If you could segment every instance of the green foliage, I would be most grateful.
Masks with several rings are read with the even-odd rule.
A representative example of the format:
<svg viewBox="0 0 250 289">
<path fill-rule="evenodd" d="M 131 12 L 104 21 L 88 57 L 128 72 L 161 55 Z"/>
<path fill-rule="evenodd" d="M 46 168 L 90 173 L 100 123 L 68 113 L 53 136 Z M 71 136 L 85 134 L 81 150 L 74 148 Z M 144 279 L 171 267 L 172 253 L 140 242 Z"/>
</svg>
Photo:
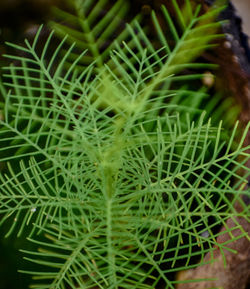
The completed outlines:
<svg viewBox="0 0 250 289">
<path fill-rule="evenodd" d="M 75 0 L 73 1 L 67 1 L 69 8 L 72 12 L 66 12 L 55 7 L 53 13 L 59 21 L 50 23 L 52 27 L 61 37 L 65 37 L 65 32 L 68 36 L 67 41 L 70 44 L 75 43 L 80 50 L 87 50 L 85 57 L 80 60 L 78 64 L 81 65 L 86 66 L 95 61 L 99 68 L 103 66 L 105 61 L 110 58 L 110 52 L 115 46 L 115 42 L 120 42 L 125 40 L 129 33 L 127 29 L 123 29 L 124 23 L 124 18 L 128 11 L 129 5 L 127 1 L 120 0 L 116 1 L 110 8 L 110 0 L 94 1 L 90 0 L 90 1 Z M 69 57 L 68 61 L 73 61 L 79 56 L 75 51 Z"/>
<path fill-rule="evenodd" d="M 185 76 L 178 74 L 182 69 L 208 67 L 205 63 L 193 63 L 203 50 L 211 46 L 210 41 L 217 38 L 216 28 L 219 24 L 211 20 L 221 9 L 215 9 L 201 16 L 198 9 L 185 13 L 176 5 L 176 10 L 182 30 L 181 36 L 167 11 L 163 6 L 164 18 L 174 37 L 175 45 L 169 45 L 154 13 L 153 17 L 161 45 L 157 50 L 138 21 L 127 25 L 123 33 L 103 52 L 100 44 L 115 29 L 113 25 L 104 30 L 113 12 L 122 17 L 126 10 L 113 8 L 97 24 L 93 24 L 106 1 L 74 1 L 81 7 L 78 18 L 71 17 L 72 21 L 80 22 L 84 35 L 83 40 L 75 42 L 78 48 L 88 49 L 75 56 L 75 44 L 67 45 L 83 35 L 68 27 L 69 37 L 65 36 L 52 54 L 48 56 L 54 32 L 49 35 L 42 52 L 38 53 L 36 47 L 40 40 L 41 26 L 32 44 L 25 41 L 26 47 L 9 44 L 21 52 L 22 56 L 12 55 L 6 56 L 21 63 L 17 66 L 11 65 L 5 69 L 4 77 L 8 79 L 0 88 L 5 101 L 0 133 L 0 161 L 6 165 L 0 178 L 1 223 L 9 220 L 11 224 L 6 236 L 28 234 L 28 239 L 39 247 L 38 251 L 23 250 L 26 259 L 45 268 L 24 272 L 33 275 L 36 281 L 32 288 L 161 288 L 174 288 L 175 281 L 171 277 L 174 272 L 195 267 L 194 258 L 199 257 L 202 265 L 205 254 L 218 248 L 223 255 L 228 243 L 217 243 L 215 227 L 226 224 L 227 219 L 234 218 L 236 228 L 242 229 L 242 237 L 247 235 L 237 222 L 235 216 L 247 217 L 247 208 L 240 198 L 245 193 L 244 185 L 250 172 L 244 165 L 249 155 L 242 145 L 249 126 L 245 130 L 241 138 L 236 140 L 237 124 L 229 138 L 223 132 L 222 123 L 214 127 L 199 108 L 199 104 L 206 95 L 201 88 L 196 91 L 183 87 L 177 88 L 173 85 L 181 79 L 187 83 L 195 77 L 191 74 Z M 178 99 L 191 98 L 195 104 L 192 108 L 189 103 L 181 105 Z M 238 213 L 233 207 L 238 200 L 244 209 Z M 230 227 L 224 230 L 235 240 Z M 239 169 L 246 171 L 244 177 L 238 174 Z M 117 7 L 125 2 L 117 0 Z M 56 27 L 62 31 L 59 23 Z M 82 13 L 89 10 L 88 15 Z"/>
<path fill-rule="evenodd" d="M 126 57 L 126 61 L 135 64 L 136 60 L 133 54 L 140 58 L 145 52 L 145 48 L 151 56 L 147 61 L 148 71 L 144 73 L 145 79 L 152 78 L 153 73 L 162 73 L 156 81 L 160 78 L 164 78 L 164 87 L 170 90 L 177 95 L 169 100 L 179 111 L 183 108 L 185 112 L 195 113 L 198 109 L 200 114 L 205 108 L 208 117 L 213 114 L 212 123 L 217 124 L 223 114 L 224 118 L 224 125 L 232 127 L 237 119 L 238 109 L 231 99 L 223 100 L 219 94 L 212 98 L 203 88 L 197 91 L 197 87 L 201 86 L 200 80 L 204 75 L 204 69 L 213 70 L 218 66 L 210 63 L 192 62 L 206 49 L 212 48 L 216 45 L 209 43 L 223 36 L 216 32 L 221 23 L 214 21 L 223 8 L 223 1 L 219 1 L 217 8 L 212 9 L 205 15 L 200 15 L 200 6 L 192 7 L 190 1 L 186 1 L 186 5 L 181 9 L 174 0 L 171 1 L 176 13 L 172 18 L 164 5 L 159 19 L 153 10 L 152 21 L 155 31 L 154 40 L 149 32 L 152 28 L 147 20 L 146 24 L 142 16 L 138 15 L 131 21 L 130 25 L 124 25 L 124 16 L 129 9 L 129 1 L 116 1 L 110 10 L 110 1 L 106 0 L 102 1 L 78 1 L 68 1 L 70 12 L 66 12 L 57 8 L 53 9 L 56 22 L 50 22 L 51 27 L 59 37 L 64 38 L 66 32 L 68 36 L 65 42 L 74 46 L 64 65 L 69 68 L 73 62 L 77 60 L 76 66 L 80 69 L 87 66 L 95 61 L 94 71 L 100 69 L 107 63 L 111 69 L 116 69 L 118 63 L 114 64 L 110 54 L 114 49 Z M 166 80 L 167 76 L 183 71 L 187 73 L 179 75 Z M 133 53 L 129 54 L 123 44 L 124 40 Z M 78 59 L 83 49 L 87 49 L 85 57 Z M 129 64 L 125 70 L 129 69 L 130 77 L 135 75 Z M 111 23 L 107 27 L 102 23 Z M 198 83 L 192 84 L 198 78 Z M 66 50 L 62 49 L 62 56 Z M 161 69 L 165 63 L 165 70 Z M 170 105 L 167 109 L 170 113 Z M 227 119 L 225 115 L 231 115 Z M 107 35 L 106 31 L 111 31 Z"/>
</svg>

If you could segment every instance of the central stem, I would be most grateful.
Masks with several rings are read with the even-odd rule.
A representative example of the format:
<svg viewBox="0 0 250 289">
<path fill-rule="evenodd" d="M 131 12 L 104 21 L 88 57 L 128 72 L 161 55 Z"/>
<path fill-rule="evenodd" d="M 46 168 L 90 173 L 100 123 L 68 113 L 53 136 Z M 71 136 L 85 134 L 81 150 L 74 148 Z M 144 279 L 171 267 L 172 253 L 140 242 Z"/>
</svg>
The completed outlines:
<svg viewBox="0 0 250 289">
<path fill-rule="evenodd" d="M 109 285 L 115 286 L 113 285 L 116 284 L 117 284 L 116 271 L 115 266 L 116 268 L 115 260 L 115 256 L 113 248 L 114 244 L 113 243 L 112 224 L 112 198 L 108 198 L 107 201 L 107 259 L 109 267 Z M 113 287 L 116 288 L 116 287 L 117 286 Z"/>
</svg>

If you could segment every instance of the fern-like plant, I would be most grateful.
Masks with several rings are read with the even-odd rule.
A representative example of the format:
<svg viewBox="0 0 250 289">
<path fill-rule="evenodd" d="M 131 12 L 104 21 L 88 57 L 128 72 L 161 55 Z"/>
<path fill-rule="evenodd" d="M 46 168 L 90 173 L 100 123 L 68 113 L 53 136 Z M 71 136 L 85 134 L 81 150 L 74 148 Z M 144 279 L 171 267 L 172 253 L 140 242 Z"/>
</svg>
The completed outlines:
<svg viewBox="0 0 250 289">
<path fill-rule="evenodd" d="M 195 268 L 197 257 L 202 265 L 205 254 L 219 248 L 222 255 L 228 243 L 216 243 L 217 227 L 226 224 L 227 219 L 239 216 L 247 218 L 247 207 L 240 197 L 248 193 L 243 189 L 250 171 L 244 165 L 249 156 L 242 145 L 249 126 L 236 141 L 237 123 L 230 136 L 223 134 L 222 123 L 215 127 L 197 107 L 178 107 L 176 99 L 187 97 L 197 104 L 205 94 L 200 90 L 194 91 L 184 87 L 178 89 L 172 84 L 181 79 L 188 83 L 194 75 L 182 76 L 177 74 L 184 69 L 206 67 L 205 63 L 193 63 L 194 59 L 211 46 L 210 41 L 218 37 L 216 30 L 219 24 L 213 20 L 220 10 L 216 8 L 203 15 L 199 14 L 199 8 L 192 8 L 189 1 L 183 10 L 173 1 L 181 25 L 179 30 L 164 6 L 163 15 L 176 43 L 169 45 L 155 13 L 153 17 L 161 47 L 156 48 L 138 22 L 126 26 L 123 36 L 119 36 L 109 50 L 103 54 L 97 46 L 109 36 L 108 32 L 100 34 L 112 14 L 107 13 L 93 29 L 92 24 L 105 1 L 95 1 L 75 1 L 85 9 L 79 9 L 82 27 L 87 30 L 83 36 L 93 44 L 83 44 L 77 48 L 89 48 L 76 55 L 74 43 L 68 47 L 66 42 L 74 38 L 65 36 L 51 56 L 47 57 L 53 37 L 53 31 L 49 36 L 41 54 L 36 51 L 42 27 L 38 31 L 32 44 L 25 40 L 25 47 L 10 44 L 24 55 L 7 55 L 11 59 L 21 63 L 4 68 L 5 83 L 1 84 L 1 90 L 4 100 L 0 134 L 0 160 L 4 165 L 1 176 L 0 195 L 1 224 L 9 220 L 10 226 L 5 236 L 27 234 L 29 241 L 37 245 L 38 251 L 22 250 L 28 260 L 38 265 L 37 269 L 24 271 L 34 276 L 35 281 L 32 287 L 41 289 L 88 288 L 175 288 L 174 273 L 184 268 Z M 229 234 L 234 242 L 233 228 L 227 228 L 222 234 Z M 243 211 L 237 212 L 234 208 L 235 202 L 240 202 Z M 238 174 L 239 169 L 245 171 L 244 176 Z M 88 11 L 88 17 L 82 15 L 83 11 Z M 235 228 L 242 228 L 236 222 Z M 242 230 L 242 237 L 248 235 Z M 215 261 L 212 254 L 211 263 Z"/>
</svg>

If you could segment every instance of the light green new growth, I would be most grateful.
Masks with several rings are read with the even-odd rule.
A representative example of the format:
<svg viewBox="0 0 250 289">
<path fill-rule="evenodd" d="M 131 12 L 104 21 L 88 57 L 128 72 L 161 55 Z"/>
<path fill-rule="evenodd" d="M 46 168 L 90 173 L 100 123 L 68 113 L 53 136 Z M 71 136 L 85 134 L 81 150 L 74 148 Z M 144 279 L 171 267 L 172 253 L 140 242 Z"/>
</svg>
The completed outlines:
<svg viewBox="0 0 250 289">
<path fill-rule="evenodd" d="M 221 9 L 213 9 L 201 17 L 198 9 L 187 14 L 177 6 L 176 10 L 181 18 L 183 32 L 180 36 L 164 6 L 163 13 L 166 24 L 170 26 L 175 40 L 175 47 L 169 45 L 155 14 L 152 15 L 161 46 L 157 51 L 138 21 L 128 25 L 108 50 L 102 52 L 98 45 L 107 39 L 118 21 L 114 16 L 119 10 L 118 17 L 123 17 L 127 9 L 118 9 L 124 1 L 118 1 L 110 11 L 93 27 L 94 22 L 106 1 L 75 1 L 80 7 L 78 17 L 69 16 L 75 21 L 79 20 L 85 36 L 76 46 L 84 51 L 76 56 L 73 44 L 65 51 L 66 44 L 82 36 L 75 30 L 68 28 L 69 37 L 65 36 L 56 50 L 48 58 L 53 32 L 49 36 L 41 54 L 36 53 L 42 28 L 38 31 L 33 43 L 25 42 L 25 47 L 13 45 L 23 56 L 7 55 L 10 59 L 19 61 L 21 65 L 11 65 L 4 69 L 4 77 L 10 80 L 0 86 L 4 98 L 3 117 L 0 121 L 0 162 L 7 164 L 0 175 L 0 203 L 1 223 L 11 220 L 7 236 L 15 232 L 19 236 L 28 232 L 30 241 L 38 245 L 39 251 L 24 251 L 27 260 L 45 267 L 44 271 L 26 272 L 35 276 L 32 288 L 46 289 L 83 288 L 159 288 L 160 284 L 166 288 L 174 288 L 175 282 L 169 276 L 182 269 L 193 268 L 202 264 L 205 254 L 219 248 L 222 255 L 227 248 L 227 243 L 217 243 L 214 228 L 225 223 L 231 217 L 235 222 L 235 228 L 226 227 L 225 234 L 229 233 L 233 242 L 237 238 L 230 232 L 237 227 L 243 231 L 241 237 L 248 235 L 237 222 L 236 216 L 247 218 L 247 208 L 241 199 L 242 194 L 248 193 L 243 189 L 250 172 L 244 165 L 249 156 L 243 142 L 249 126 L 244 131 L 241 138 L 236 141 L 237 123 L 230 138 L 224 136 L 221 122 L 216 128 L 199 109 L 199 104 L 207 95 L 201 90 L 193 91 L 187 87 L 172 90 L 172 85 L 184 77 L 177 74 L 185 68 L 206 68 L 208 64 L 192 62 L 203 50 L 211 47 L 210 41 L 218 37 L 216 30 L 218 23 L 211 21 Z M 186 97 L 195 103 L 195 107 L 179 105 L 178 101 Z M 234 208 L 235 202 L 240 202 L 244 210 L 237 212 Z M 193 264 L 193 257 L 200 257 L 200 264 Z M 194 78 L 191 74 L 185 77 L 186 84 Z M 246 171 L 244 177 L 238 174 L 239 169 Z M 112 23 L 105 31 L 106 23 L 112 18 Z M 57 28 L 62 32 L 64 28 L 57 23 Z M 215 260 L 211 253 L 211 264 Z M 82 14 L 88 10 L 88 16 Z M 47 240 L 40 239 L 45 235 Z"/>
</svg>

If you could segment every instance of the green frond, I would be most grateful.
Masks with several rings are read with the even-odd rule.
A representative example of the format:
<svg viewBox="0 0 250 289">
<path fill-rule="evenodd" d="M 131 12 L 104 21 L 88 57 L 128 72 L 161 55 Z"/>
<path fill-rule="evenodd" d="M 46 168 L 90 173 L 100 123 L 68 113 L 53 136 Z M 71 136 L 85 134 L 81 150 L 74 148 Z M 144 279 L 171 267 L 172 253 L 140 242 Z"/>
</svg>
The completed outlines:
<svg viewBox="0 0 250 289">
<path fill-rule="evenodd" d="M 55 8 L 54 13 L 58 21 L 56 22 L 51 22 L 51 27 L 55 30 L 57 34 L 64 37 L 65 33 L 69 35 L 68 40 L 69 44 L 76 43 L 78 50 L 88 50 L 88 54 L 82 60 L 79 64 L 88 65 L 95 61 L 98 68 L 102 67 L 109 57 L 110 52 L 114 47 L 114 41 L 119 41 L 119 39 L 125 39 L 127 34 L 126 30 L 123 30 L 124 23 L 124 18 L 127 13 L 129 6 L 128 1 L 118 0 L 110 8 L 110 6 L 107 0 L 92 1 L 75 0 L 70 2 L 70 8 L 72 8 L 72 2 L 75 10 L 71 12 L 66 12 Z M 73 61 L 75 58 L 74 54 L 71 55 Z"/>
<path fill-rule="evenodd" d="M 105 64 L 116 74 L 116 78 L 129 79 L 124 85 L 125 89 L 129 88 L 132 80 L 138 82 L 137 76 L 138 60 L 144 58 L 146 68 L 143 72 L 142 86 L 145 81 L 155 80 L 147 88 L 146 98 L 159 88 L 162 94 L 169 89 L 173 90 L 176 87 L 185 86 L 189 83 L 197 89 L 197 85 L 201 87 L 204 76 L 204 69 L 213 71 L 217 65 L 205 63 L 192 63 L 195 59 L 201 55 L 203 51 L 213 47 L 216 39 L 224 37 L 218 31 L 222 22 L 215 21 L 218 15 L 224 8 L 223 1 L 220 1 L 205 14 L 200 15 L 200 6 L 196 7 L 188 1 L 181 7 L 173 0 L 172 3 L 174 14 L 170 15 L 166 7 L 162 6 L 162 14 L 152 12 L 152 23 L 155 27 L 155 36 L 148 35 L 147 31 L 151 29 L 140 15 L 128 25 L 124 26 L 122 19 L 126 17 L 128 2 L 123 2 L 121 8 L 120 1 L 116 1 L 109 13 L 105 13 L 109 4 L 105 1 L 74 1 L 76 7 L 75 12 L 71 11 L 72 15 L 57 9 L 55 15 L 58 21 L 50 24 L 58 33 L 58 26 L 63 38 L 67 32 L 69 44 L 75 43 L 80 52 L 89 46 L 99 51 L 94 57 L 91 48 L 78 64 L 85 67 L 95 59 L 95 65 L 101 70 Z M 175 97 L 175 104 L 179 107 L 191 107 L 193 118 L 200 114 L 204 109 L 202 103 L 207 103 L 206 108 L 209 117 L 212 113 L 214 123 L 218 122 L 223 115 L 230 109 L 230 117 L 224 122 L 231 128 L 238 117 L 238 108 L 229 100 L 225 101 L 218 95 L 212 98 L 200 93 L 199 103 L 197 103 L 197 111 L 193 110 L 194 97 Z M 120 31 L 123 26 L 121 34 L 113 33 L 113 37 L 107 37 L 105 49 L 98 47 L 98 41 L 84 46 L 80 46 L 85 40 L 84 34 L 90 35 L 86 40 L 99 38 L 95 33 L 95 25 L 100 27 L 100 31 L 105 30 L 106 26 L 102 24 L 110 16 L 117 20 L 117 26 L 113 25 L 114 31 Z M 89 23 L 88 29 L 80 27 L 77 23 L 83 22 Z M 113 49 L 118 52 L 119 56 L 108 58 Z M 74 61 L 78 54 L 72 51 L 69 61 Z M 64 25 L 60 19 L 70 19 Z M 113 13 L 116 7 L 120 6 L 118 13 Z M 119 63 L 119 71 L 114 71 Z M 187 75 L 183 75 L 182 71 L 187 71 Z M 219 109 L 215 104 L 220 102 Z M 92 13 L 96 17 L 91 17 Z M 121 17 L 119 13 L 124 13 Z M 176 24 L 176 19 L 180 26 Z M 193 79 L 195 84 L 191 84 Z M 68 67 L 70 63 L 66 62 Z"/>
<path fill-rule="evenodd" d="M 132 50 L 136 48 L 141 56 L 146 46 L 149 50 L 151 55 L 155 52 L 155 48 L 153 44 L 153 39 L 149 40 L 145 33 L 147 27 L 141 27 L 137 20 L 134 21 L 123 30 L 120 28 L 124 26 L 123 21 L 128 9 L 128 2 L 120 1 L 116 1 L 112 8 L 108 10 L 108 13 L 104 13 L 107 9 L 107 1 L 78 1 L 74 0 L 75 10 L 75 15 L 56 9 L 54 14 L 59 18 L 58 22 L 51 23 L 53 29 L 64 37 L 65 33 L 69 35 L 68 40 L 70 44 L 75 43 L 78 48 L 82 50 L 88 49 L 94 58 L 99 68 L 103 66 L 115 45 L 121 45 L 125 40 Z M 213 21 L 224 7 L 214 8 L 204 15 L 200 16 L 199 13 L 200 8 L 188 8 L 193 10 L 189 19 L 184 21 L 186 14 L 186 9 L 182 9 L 177 5 L 176 1 L 172 1 L 178 19 L 182 28 L 182 33 L 178 33 L 173 21 L 174 16 L 170 16 L 165 6 L 162 6 L 162 16 L 165 22 L 164 24 L 160 24 L 154 12 L 152 12 L 152 20 L 156 28 L 156 42 L 159 41 L 160 47 L 165 47 L 165 51 L 167 55 L 172 54 L 168 61 L 171 66 L 171 71 L 169 67 L 168 75 L 181 70 L 187 63 L 191 63 L 194 58 L 200 55 L 203 50 L 211 46 L 210 42 L 223 36 L 217 33 L 220 22 Z M 170 30 L 173 35 L 174 41 L 174 45 L 168 43 L 169 39 L 168 31 L 166 28 Z M 67 22 L 71 27 L 58 23 L 60 19 Z M 99 43 L 103 38 L 106 44 L 104 49 Z M 87 57 L 85 60 L 93 61 L 93 58 Z M 157 60 L 159 57 L 156 53 L 153 57 Z M 110 30 L 110 34 L 106 35 L 105 30 Z M 113 25 L 111 20 L 115 21 L 117 25 Z M 116 31 L 122 31 L 118 36 Z M 105 23 L 109 23 L 108 29 Z M 199 42 L 195 41 L 199 38 Z"/>
<path fill-rule="evenodd" d="M 249 195 L 249 191 L 245 190 L 246 179 L 250 174 L 250 169 L 246 167 L 250 147 L 244 147 L 243 143 L 249 128 L 249 124 L 239 139 L 236 124 L 230 136 L 225 136 L 221 121 L 216 127 L 201 109 L 200 104 L 207 96 L 204 89 L 190 89 L 191 76 L 185 78 L 186 85 L 178 88 L 173 84 L 179 81 L 178 74 L 184 68 L 201 68 L 203 64 L 193 64 L 193 60 L 217 37 L 215 30 L 219 24 L 210 21 L 220 10 L 214 10 L 202 16 L 187 3 L 184 14 L 177 4 L 173 1 L 181 28 L 182 36 L 164 7 L 163 14 L 176 42 L 173 46 L 168 42 L 155 14 L 153 18 L 162 47 L 156 49 L 138 22 L 127 26 L 124 41 L 118 40 L 104 58 L 99 46 L 112 30 L 103 30 L 105 21 L 115 13 L 121 18 L 120 7 L 124 1 L 119 1 L 99 23 L 94 22 L 106 5 L 106 1 L 94 2 L 90 0 L 77 8 L 80 17 L 70 16 L 70 25 L 81 24 L 83 31 L 83 47 L 89 50 L 75 56 L 75 44 L 71 44 L 72 39 L 82 35 L 69 30 L 72 35 L 63 38 L 55 51 L 48 58 L 53 31 L 49 36 L 41 53 L 37 53 L 36 47 L 40 40 L 41 27 L 32 43 L 25 42 L 26 46 L 11 45 L 18 50 L 26 53 L 22 56 L 6 56 L 21 63 L 4 68 L 4 84 L 0 86 L 5 102 L 0 120 L 0 162 L 5 165 L 0 176 L 0 205 L 1 223 L 9 220 L 10 226 L 6 236 L 15 233 L 19 236 L 29 231 L 29 240 L 39 247 L 39 251 L 23 250 L 27 260 L 46 269 L 34 269 L 24 271 L 34 276 L 34 288 L 44 289 L 85 288 L 157 288 L 161 283 L 167 288 L 174 288 L 173 274 L 182 269 L 194 268 L 206 262 L 205 254 L 219 248 L 221 253 L 230 249 L 227 245 L 237 239 L 233 232 L 236 228 L 241 230 L 241 238 L 248 235 L 236 221 L 236 217 L 249 218 L 247 214 L 248 207 L 241 199 L 242 195 Z M 221 244 L 215 239 L 222 234 L 228 234 L 232 239 Z M 225 225 L 229 218 L 235 219 L 235 225 L 232 229 Z M 235 205 L 238 201 L 243 209 L 239 212 L 235 210 Z M 217 228 L 224 225 L 226 230 L 218 233 Z M 211 253 L 211 264 L 216 260 Z M 46 237 L 47 241 L 41 240 L 41 234 Z M 93 43 L 99 36 L 101 42 Z M 200 264 L 194 264 L 198 257 Z M 83 1 L 75 1 L 76 6 Z M 192 99 L 193 107 L 188 104 Z"/>
</svg>

